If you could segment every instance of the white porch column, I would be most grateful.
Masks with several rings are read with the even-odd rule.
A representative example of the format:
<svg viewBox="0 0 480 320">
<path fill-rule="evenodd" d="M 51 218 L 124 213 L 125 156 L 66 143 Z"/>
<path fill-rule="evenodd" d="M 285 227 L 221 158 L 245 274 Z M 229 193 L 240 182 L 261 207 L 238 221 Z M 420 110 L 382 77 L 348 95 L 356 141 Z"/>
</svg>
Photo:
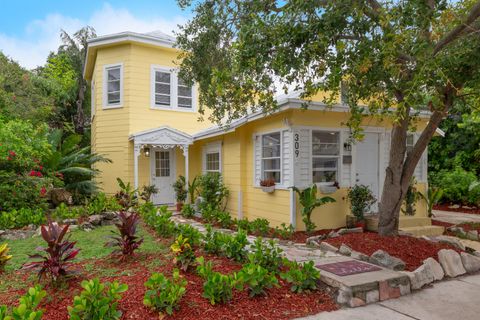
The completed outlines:
<svg viewBox="0 0 480 320">
<path fill-rule="evenodd" d="M 139 185 L 138 176 L 138 158 L 140 154 L 140 152 L 141 146 L 137 144 L 134 144 L 134 188 L 137 189 L 138 189 L 138 183 Z"/>
<path fill-rule="evenodd" d="M 189 160 L 188 145 L 184 145 L 183 148 L 183 152 L 185 159 L 185 179 L 188 186 L 189 178 Z"/>
</svg>

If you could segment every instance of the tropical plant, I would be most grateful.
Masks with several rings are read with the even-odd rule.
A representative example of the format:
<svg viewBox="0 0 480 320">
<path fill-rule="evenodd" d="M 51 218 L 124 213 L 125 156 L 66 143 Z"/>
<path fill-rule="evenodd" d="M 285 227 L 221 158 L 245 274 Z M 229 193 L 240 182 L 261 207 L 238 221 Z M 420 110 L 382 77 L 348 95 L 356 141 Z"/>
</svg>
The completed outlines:
<svg viewBox="0 0 480 320">
<path fill-rule="evenodd" d="M 264 268 L 270 272 L 275 273 L 279 270 L 282 265 L 282 254 L 283 250 L 276 245 L 275 241 L 271 240 L 267 242 L 260 237 L 258 237 L 251 248 L 252 252 L 248 255 L 248 259 L 251 264 L 258 265 Z"/>
<path fill-rule="evenodd" d="M 45 213 L 43 209 L 41 208 L 32 209 L 28 208 L 22 208 L 18 209 L 14 209 L 7 211 L 0 212 L 0 229 L 6 229 L 21 228 L 32 224 L 37 226 L 40 225 L 46 221 Z"/>
<path fill-rule="evenodd" d="M 335 202 L 335 199 L 328 196 L 317 198 L 317 185 L 313 184 L 312 186 L 301 190 L 295 187 L 290 187 L 299 195 L 299 201 L 303 208 L 301 212 L 303 221 L 305 225 L 307 233 L 309 233 L 315 230 L 316 226 L 311 220 L 311 215 L 314 209 L 327 203 Z"/>
<path fill-rule="evenodd" d="M 419 193 L 420 197 L 422 197 L 425 201 L 427 205 L 427 209 L 428 217 L 432 217 L 432 213 L 434 205 L 438 204 L 443 195 L 443 190 L 439 188 L 431 187 L 429 187 L 426 195 Z"/>
<path fill-rule="evenodd" d="M 119 222 L 115 224 L 119 232 L 111 231 L 116 235 L 111 237 L 112 240 L 106 243 L 105 246 L 110 247 L 118 247 L 112 253 L 120 255 L 122 260 L 128 257 L 133 255 L 134 251 L 138 249 L 143 242 L 143 238 L 141 238 L 136 235 L 137 231 L 137 227 L 140 220 L 140 217 L 138 213 L 131 213 L 122 211 L 118 214 Z"/>
<path fill-rule="evenodd" d="M 158 188 L 154 185 L 145 185 L 144 187 L 143 185 L 142 191 L 140 195 L 141 199 L 145 201 L 145 202 L 149 202 L 151 201 L 151 197 L 159 192 Z"/>
<path fill-rule="evenodd" d="M 97 320 L 113 320 L 120 319 L 123 313 L 118 308 L 118 303 L 122 296 L 122 294 L 128 290 L 128 285 L 124 284 L 120 284 L 116 281 L 112 283 L 108 282 L 104 284 L 99 281 L 96 277 L 95 279 L 82 281 L 81 285 L 83 289 L 79 296 L 75 296 L 73 300 L 73 306 L 68 306 L 68 310 L 71 320 L 78 320 L 88 319 Z"/>
<path fill-rule="evenodd" d="M 198 177 L 198 189 L 199 195 L 202 199 L 201 206 L 210 206 L 215 209 L 225 210 L 227 200 L 229 195 L 229 192 L 225 185 L 224 185 L 222 177 L 220 173 L 210 172 Z"/>
<path fill-rule="evenodd" d="M 188 191 L 190 203 L 191 204 L 193 205 L 195 203 L 197 192 L 198 194 L 198 177 L 194 177 L 194 179 L 190 182 L 188 182 Z"/>
<path fill-rule="evenodd" d="M 174 222 L 170 219 L 172 215 L 166 206 L 162 206 L 159 213 L 156 212 L 156 210 L 151 212 L 154 214 L 153 218 L 153 222 L 152 226 L 160 236 L 168 238 L 175 234 L 176 226 Z"/>
<path fill-rule="evenodd" d="M 272 288 L 274 286 L 278 286 L 278 281 L 275 275 L 271 273 L 265 268 L 260 265 L 257 265 L 253 263 L 248 263 L 250 264 L 245 264 L 239 272 L 238 275 L 242 282 L 249 292 L 250 297 L 261 295 L 266 295 L 266 289 Z"/>
<path fill-rule="evenodd" d="M 314 266 L 314 262 L 312 261 L 306 262 L 301 265 L 298 262 L 285 260 L 284 264 L 288 266 L 288 270 L 280 274 L 280 277 L 285 280 L 291 284 L 291 291 L 296 293 L 300 293 L 304 291 L 309 291 L 318 289 L 318 282 L 320 278 L 320 273 Z"/>
<path fill-rule="evenodd" d="M 198 247 L 203 237 L 202 233 L 194 227 L 188 224 L 180 224 L 176 226 L 175 231 L 175 236 L 177 236 L 181 235 L 185 238 L 188 238 L 190 243 L 192 247 Z"/>
<path fill-rule="evenodd" d="M 357 221 L 364 221 L 364 214 L 368 212 L 371 207 L 376 201 L 375 197 L 369 187 L 364 185 L 356 185 L 349 189 L 347 195 L 347 199 L 349 200 L 352 214 L 356 217 Z"/>
<path fill-rule="evenodd" d="M 220 254 L 224 249 L 224 245 L 226 241 L 227 238 L 232 236 L 217 231 L 213 231 L 211 225 L 207 224 L 206 227 L 207 232 L 206 233 L 204 239 L 204 249 L 207 253 L 216 254 Z"/>
<path fill-rule="evenodd" d="M 40 259 L 40 261 L 36 261 L 25 264 L 22 268 L 24 270 L 37 270 L 40 279 L 41 279 L 48 275 L 54 282 L 62 278 L 68 276 L 73 272 L 71 269 L 72 263 L 71 261 L 76 257 L 80 250 L 75 248 L 76 242 L 72 242 L 67 239 L 64 239 L 69 227 L 68 225 L 61 226 L 55 222 L 49 221 L 48 226 L 42 225 L 41 228 L 41 236 L 47 243 L 48 247 L 46 248 L 40 246 L 36 250 L 41 253 L 29 255 L 30 259 Z"/>
<path fill-rule="evenodd" d="M 225 303 L 231 300 L 234 288 L 240 289 L 243 285 L 242 281 L 238 278 L 236 273 L 229 275 L 225 275 L 218 272 L 212 272 L 207 274 L 203 286 L 203 297 L 207 298 L 213 306 L 217 303 Z"/>
<path fill-rule="evenodd" d="M 173 261 L 176 265 L 180 267 L 181 270 L 186 271 L 194 264 L 196 259 L 195 254 L 189 239 L 180 234 L 170 248 L 175 257 Z"/>
<path fill-rule="evenodd" d="M 416 208 L 415 206 L 417 202 L 422 196 L 422 194 L 417 190 L 416 186 L 416 182 L 415 178 L 412 178 L 409 186 L 407 189 L 404 202 L 404 206 L 401 210 L 405 215 L 412 216 L 416 214 Z"/>
<path fill-rule="evenodd" d="M 205 257 L 201 256 L 196 259 L 197 266 L 196 270 L 198 275 L 202 278 L 205 279 L 209 277 L 213 272 L 213 265 L 211 261 L 205 261 Z"/>
<path fill-rule="evenodd" d="M 4 271 L 5 266 L 7 263 L 12 257 L 13 256 L 8 254 L 10 249 L 7 243 L 2 243 L 4 244 L 0 244 L 0 273 Z"/>
<path fill-rule="evenodd" d="M 225 234 L 223 241 L 223 246 L 224 253 L 227 258 L 232 259 L 238 262 L 242 262 L 246 260 L 247 254 L 246 246 L 248 245 L 248 241 L 246 232 L 242 230 L 238 230 L 238 232 L 233 236 Z"/>
<path fill-rule="evenodd" d="M 184 203 L 186 199 L 188 194 L 186 188 L 186 181 L 184 176 L 180 175 L 177 179 L 175 183 L 173 184 L 173 188 L 175 192 L 177 203 Z"/>
<path fill-rule="evenodd" d="M 185 294 L 187 281 L 180 276 L 178 269 L 174 269 L 170 280 L 161 273 L 154 273 L 145 284 L 147 290 L 145 294 L 143 302 L 147 307 L 152 308 L 160 312 L 165 312 L 169 315 L 172 315 L 174 310 L 178 308 L 178 305 L 183 295 Z"/>
<path fill-rule="evenodd" d="M 193 217 L 195 213 L 195 209 L 194 209 L 193 205 L 189 204 L 185 204 L 182 208 L 181 212 L 183 217 L 187 218 L 191 218 Z"/>
<path fill-rule="evenodd" d="M 131 182 L 126 183 L 119 178 L 117 178 L 117 181 L 119 186 L 121 190 L 116 193 L 115 197 L 120 205 L 126 210 L 127 210 L 133 207 L 137 206 L 138 202 L 137 194 L 138 190 L 133 188 L 130 183 Z"/>
<path fill-rule="evenodd" d="M 442 200 L 447 202 L 463 204 L 477 205 L 480 201 L 480 193 L 478 192 L 480 188 L 470 188 L 470 186 L 475 185 L 477 178 L 476 174 L 473 172 L 469 172 L 457 166 L 454 170 L 443 170 L 432 176 L 432 186 L 441 187 L 443 191 Z"/>
<path fill-rule="evenodd" d="M 217 211 L 216 216 L 216 221 L 220 226 L 220 227 L 229 229 L 233 227 L 234 227 L 235 223 L 234 218 L 233 220 L 229 212 L 223 211 Z"/>
<path fill-rule="evenodd" d="M 245 218 L 237 220 L 237 229 L 245 230 L 247 233 L 251 233 L 252 232 L 250 220 L 249 222 L 248 218 Z"/>
<path fill-rule="evenodd" d="M 283 223 L 279 226 L 281 227 L 275 227 L 274 232 L 275 235 L 278 236 L 283 239 L 288 239 L 292 238 L 293 234 L 295 233 L 295 229 L 292 224 L 289 224 L 288 226 L 284 223 Z"/>
<path fill-rule="evenodd" d="M 261 236 L 267 236 L 270 231 L 269 221 L 267 219 L 257 218 L 256 219 L 250 222 L 250 230 L 251 232 Z"/>
<path fill-rule="evenodd" d="M 18 306 L 14 307 L 9 316 L 7 313 L 7 306 L 0 306 L 0 320 L 40 320 L 43 315 L 43 310 L 39 309 L 38 308 L 42 300 L 47 294 L 39 284 L 34 287 L 30 287 L 24 296 L 20 297 L 19 301 Z"/>
</svg>

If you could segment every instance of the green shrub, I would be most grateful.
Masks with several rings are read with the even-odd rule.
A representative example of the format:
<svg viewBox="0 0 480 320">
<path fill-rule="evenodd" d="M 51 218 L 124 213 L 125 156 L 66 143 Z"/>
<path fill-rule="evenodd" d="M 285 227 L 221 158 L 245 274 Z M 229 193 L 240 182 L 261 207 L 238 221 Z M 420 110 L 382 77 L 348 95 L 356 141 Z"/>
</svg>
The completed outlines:
<svg viewBox="0 0 480 320">
<path fill-rule="evenodd" d="M 198 185 L 199 195 L 202 199 L 201 207 L 208 205 L 212 206 L 213 209 L 222 209 L 225 207 L 229 192 L 225 185 L 224 185 L 222 177 L 220 173 L 207 173 L 197 178 Z"/>
<path fill-rule="evenodd" d="M 266 219 L 257 218 L 250 223 L 250 228 L 251 232 L 257 234 L 257 235 L 266 236 L 269 234 L 270 230 L 269 221 Z"/>
<path fill-rule="evenodd" d="M 188 219 L 194 217 L 195 213 L 195 210 L 193 205 L 191 204 L 184 204 L 181 211 L 183 217 L 187 218 Z"/>
<path fill-rule="evenodd" d="M 174 188 L 177 203 L 181 203 L 185 202 L 186 199 L 188 194 L 186 181 L 184 176 L 180 175 L 173 185 L 173 190 Z"/>
<path fill-rule="evenodd" d="M 276 273 L 282 265 L 282 253 L 284 251 L 277 246 L 276 245 L 275 241 L 271 240 L 267 242 L 263 241 L 259 236 L 255 241 L 252 247 L 252 253 L 248 254 L 248 259 L 251 264 L 258 265 L 266 269 L 270 272 Z"/>
<path fill-rule="evenodd" d="M 190 243 L 193 247 L 198 247 L 200 244 L 203 237 L 202 233 L 199 231 L 194 227 L 188 224 L 180 224 L 176 226 L 175 232 L 175 236 L 177 237 L 181 234 L 184 238 L 188 238 Z"/>
<path fill-rule="evenodd" d="M 277 236 L 283 239 L 291 239 L 295 232 L 295 228 L 290 224 L 288 226 L 284 223 L 282 223 L 280 227 L 275 227 L 274 232 L 275 236 Z"/>
<path fill-rule="evenodd" d="M 242 283 L 235 273 L 231 275 L 225 275 L 218 272 L 212 272 L 206 275 L 206 279 L 203 285 L 203 297 L 207 298 L 213 306 L 217 303 L 224 303 L 230 301 L 233 295 L 233 291 L 235 288 L 239 289 L 242 287 Z"/>
<path fill-rule="evenodd" d="M 172 315 L 173 311 L 178 308 L 179 303 L 186 290 L 187 281 L 181 278 L 178 269 L 174 269 L 171 280 L 167 278 L 161 273 L 154 273 L 145 284 L 147 290 L 145 294 L 143 302 L 147 307 L 152 308 L 160 312 L 165 312 L 170 315 Z"/>
<path fill-rule="evenodd" d="M 244 219 L 237 220 L 237 229 L 245 230 L 247 233 L 251 233 L 252 232 L 251 227 L 251 225 L 248 219 L 246 218 L 242 218 Z"/>
<path fill-rule="evenodd" d="M 118 310 L 117 311 L 118 303 L 123 295 L 120 295 L 128 290 L 128 286 L 125 284 L 120 284 L 117 282 L 102 284 L 97 278 L 92 280 L 86 280 L 82 281 L 81 285 L 83 289 L 79 296 L 75 296 L 73 302 L 73 307 L 69 306 L 68 308 L 70 319 L 75 320 L 87 319 L 98 320 L 113 320 L 121 318 L 122 312 Z"/>
<path fill-rule="evenodd" d="M 230 229 L 234 227 L 235 223 L 230 214 L 231 213 L 229 213 L 225 211 L 218 211 L 216 215 L 216 219 L 218 224 L 223 228 L 225 228 Z"/>
<path fill-rule="evenodd" d="M 211 261 L 206 262 L 203 256 L 196 258 L 197 266 L 197 270 L 196 268 L 197 273 L 201 278 L 205 279 L 209 277 L 213 272 L 213 265 Z"/>
<path fill-rule="evenodd" d="M 207 233 L 205 234 L 204 241 L 204 250 L 208 253 L 217 255 L 222 253 L 226 239 L 229 235 L 216 231 L 213 231 L 212 226 L 207 224 L 206 227 Z"/>
<path fill-rule="evenodd" d="M 229 235 L 225 235 L 224 244 L 224 252 L 225 256 L 236 261 L 241 262 L 245 261 L 247 254 L 246 246 L 248 245 L 247 234 L 243 230 L 239 230 L 234 236 Z"/>
<path fill-rule="evenodd" d="M 144 220 L 146 224 L 152 227 L 153 227 L 154 224 L 156 220 L 158 211 L 156 206 L 152 203 L 151 202 L 148 202 L 141 204 L 138 209 L 138 211 Z"/>
<path fill-rule="evenodd" d="M 362 185 L 356 185 L 349 189 L 347 195 L 347 199 L 349 200 L 352 214 L 356 217 L 358 221 L 362 221 L 364 219 L 364 215 L 371 207 L 376 201 L 376 199 L 371 191 L 368 186 Z"/>
<path fill-rule="evenodd" d="M 167 207 L 165 206 L 161 206 L 159 214 L 155 213 L 153 217 L 153 226 L 158 234 L 163 237 L 172 237 L 175 233 L 176 227 L 174 222 L 170 219 L 172 215 L 172 213 L 168 211 Z"/>
<path fill-rule="evenodd" d="M 13 308 L 10 314 L 9 314 L 6 306 L 0 306 L 0 320 L 40 320 L 43 315 L 43 310 L 38 310 L 38 307 L 43 298 L 46 296 L 46 291 L 42 290 L 41 286 L 37 285 L 28 289 L 26 294 L 20 298 L 18 306 Z"/>
<path fill-rule="evenodd" d="M 120 205 L 115 197 L 108 197 L 103 193 L 98 193 L 95 197 L 91 198 L 86 207 L 86 209 L 89 215 L 100 214 L 107 211 L 118 211 L 122 209 L 122 206 Z"/>
<path fill-rule="evenodd" d="M 180 267 L 183 271 L 187 271 L 189 267 L 193 265 L 195 262 L 196 257 L 195 256 L 194 251 L 190 242 L 189 239 L 180 234 L 175 241 L 171 246 L 171 250 L 175 256 L 174 261 L 175 264 Z"/>
<path fill-rule="evenodd" d="M 215 223 L 217 222 L 217 218 L 218 214 L 220 211 L 212 205 L 210 204 L 205 204 L 207 205 L 203 205 L 201 209 L 201 214 L 204 221 L 210 224 Z"/>
<path fill-rule="evenodd" d="M 251 263 L 243 266 L 238 275 L 242 282 L 243 286 L 245 286 L 249 292 L 250 297 L 266 294 L 265 290 L 273 287 L 274 286 L 278 286 L 278 281 L 274 274 L 270 273 L 268 270 L 261 266 Z"/>
<path fill-rule="evenodd" d="M 18 210 L 14 209 L 10 211 L 6 211 L 0 212 L 0 229 L 4 229 L 21 228 L 27 226 L 31 224 L 38 226 L 46 222 L 46 218 L 43 209 L 39 208 L 35 209 L 26 208 L 22 208 Z"/>
<path fill-rule="evenodd" d="M 442 201 L 463 204 L 468 204 L 477 205 L 480 201 L 480 192 L 474 189 L 470 191 L 470 187 L 477 179 L 475 173 L 466 171 L 458 166 L 452 171 L 441 171 L 432 177 L 432 184 L 443 189 L 443 194 Z"/>
<path fill-rule="evenodd" d="M 285 280 L 291 284 L 291 291 L 296 293 L 300 293 L 304 291 L 317 290 L 318 281 L 320 278 L 320 273 L 314 266 L 314 262 L 312 261 L 307 262 L 301 265 L 295 261 L 291 262 L 286 260 L 285 263 L 288 267 L 288 271 L 284 272 L 280 274 L 281 278 Z"/>
<path fill-rule="evenodd" d="M 53 212 L 53 217 L 57 220 L 71 219 L 86 215 L 88 213 L 88 209 L 86 209 L 82 207 L 68 207 L 65 203 L 61 203 Z"/>
</svg>

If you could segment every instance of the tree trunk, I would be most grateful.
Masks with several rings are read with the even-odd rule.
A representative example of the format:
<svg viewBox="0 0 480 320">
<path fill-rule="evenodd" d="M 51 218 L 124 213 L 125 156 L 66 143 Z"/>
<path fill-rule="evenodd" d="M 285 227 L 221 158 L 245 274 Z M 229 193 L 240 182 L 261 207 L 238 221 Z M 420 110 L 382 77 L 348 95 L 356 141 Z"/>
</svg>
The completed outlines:
<svg viewBox="0 0 480 320">
<path fill-rule="evenodd" d="M 83 110 L 84 100 L 85 96 L 86 86 L 82 78 L 79 83 L 78 96 L 77 95 L 76 108 L 76 114 L 74 118 L 74 124 L 76 133 L 81 134 L 85 133 L 84 132 L 85 118 L 84 108 Z"/>
</svg>

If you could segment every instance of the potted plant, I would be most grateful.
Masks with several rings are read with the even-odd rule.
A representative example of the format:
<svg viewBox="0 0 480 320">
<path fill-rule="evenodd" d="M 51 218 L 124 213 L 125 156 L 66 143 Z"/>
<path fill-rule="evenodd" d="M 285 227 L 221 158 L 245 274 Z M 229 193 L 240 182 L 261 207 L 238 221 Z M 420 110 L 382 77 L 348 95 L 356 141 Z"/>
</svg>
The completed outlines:
<svg viewBox="0 0 480 320">
<path fill-rule="evenodd" d="M 365 228 L 365 223 L 364 216 L 365 214 L 377 200 L 376 199 L 369 188 L 364 185 L 355 185 L 354 187 L 350 188 L 347 194 L 347 197 L 350 202 L 350 205 L 352 214 L 355 218 L 356 226 L 359 227 Z"/>
<path fill-rule="evenodd" d="M 269 193 L 273 193 L 275 189 L 275 180 L 272 178 L 268 179 L 260 180 L 260 185 L 263 192 Z"/>
<path fill-rule="evenodd" d="M 187 198 L 187 196 L 186 181 L 184 176 L 180 175 L 176 181 L 173 185 L 174 190 L 176 195 L 176 202 L 177 200 L 176 207 L 178 213 L 182 210 L 183 204 Z"/>
</svg>

